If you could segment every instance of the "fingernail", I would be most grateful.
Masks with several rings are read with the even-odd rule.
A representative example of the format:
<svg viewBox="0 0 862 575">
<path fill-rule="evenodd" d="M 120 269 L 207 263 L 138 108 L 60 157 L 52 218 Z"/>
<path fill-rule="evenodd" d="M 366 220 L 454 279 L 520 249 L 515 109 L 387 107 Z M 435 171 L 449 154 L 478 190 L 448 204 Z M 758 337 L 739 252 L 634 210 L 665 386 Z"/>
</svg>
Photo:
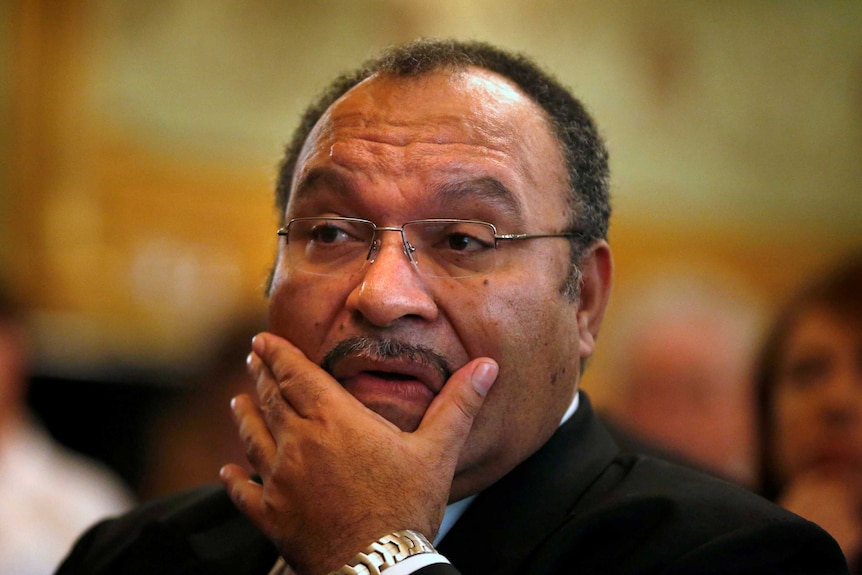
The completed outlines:
<svg viewBox="0 0 862 575">
<path fill-rule="evenodd" d="M 494 361 L 484 361 L 477 366 L 473 373 L 472 380 L 472 384 L 477 393 L 484 398 L 495 381 L 499 371 L 499 366 Z"/>
<path fill-rule="evenodd" d="M 259 355 L 263 353 L 265 346 L 264 338 L 259 334 L 258 334 L 253 337 L 251 343 L 253 351 Z"/>
</svg>

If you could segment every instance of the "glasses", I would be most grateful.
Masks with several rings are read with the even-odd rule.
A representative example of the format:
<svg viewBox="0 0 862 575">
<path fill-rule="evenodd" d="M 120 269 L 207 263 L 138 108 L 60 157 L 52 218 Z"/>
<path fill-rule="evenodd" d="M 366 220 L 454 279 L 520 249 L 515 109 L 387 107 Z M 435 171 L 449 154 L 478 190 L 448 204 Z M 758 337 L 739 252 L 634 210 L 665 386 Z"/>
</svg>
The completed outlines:
<svg viewBox="0 0 862 575">
<path fill-rule="evenodd" d="M 401 234 L 403 252 L 421 274 L 432 277 L 466 278 L 491 273 L 495 268 L 499 243 L 503 241 L 516 241 L 540 238 L 577 237 L 576 233 L 530 234 L 498 234 L 494 225 L 482 221 L 449 219 L 430 219 L 407 222 L 400 227 L 381 227 L 368 220 L 348 217 L 324 217 L 320 218 L 294 218 L 277 231 L 277 235 L 286 237 L 290 268 L 313 274 L 329 276 L 343 276 L 359 272 L 365 264 L 374 262 L 381 248 L 380 232 L 397 232 Z"/>
</svg>

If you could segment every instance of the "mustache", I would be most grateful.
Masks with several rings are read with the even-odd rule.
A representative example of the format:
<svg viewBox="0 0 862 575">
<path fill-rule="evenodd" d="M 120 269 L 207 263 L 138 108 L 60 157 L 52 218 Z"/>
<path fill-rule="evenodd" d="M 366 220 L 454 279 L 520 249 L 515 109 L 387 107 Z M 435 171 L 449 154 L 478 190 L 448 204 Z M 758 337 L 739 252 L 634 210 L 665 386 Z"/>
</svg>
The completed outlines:
<svg viewBox="0 0 862 575">
<path fill-rule="evenodd" d="M 348 357 L 355 356 L 364 357 L 376 360 L 386 360 L 399 359 L 421 364 L 437 371 L 441 376 L 444 382 L 450 378 L 454 370 L 448 361 L 441 355 L 429 347 L 410 343 L 394 339 L 363 336 L 355 336 L 343 340 L 326 353 L 320 367 L 332 375 L 335 364 Z"/>
</svg>

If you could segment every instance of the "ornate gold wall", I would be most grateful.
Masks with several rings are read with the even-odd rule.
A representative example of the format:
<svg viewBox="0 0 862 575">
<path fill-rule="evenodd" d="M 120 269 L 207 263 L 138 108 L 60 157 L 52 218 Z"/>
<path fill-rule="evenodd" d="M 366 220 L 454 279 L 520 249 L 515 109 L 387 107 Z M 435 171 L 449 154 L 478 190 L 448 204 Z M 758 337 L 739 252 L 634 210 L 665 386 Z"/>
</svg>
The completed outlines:
<svg viewBox="0 0 862 575">
<path fill-rule="evenodd" d="M 34 311 L 42 363 L 59 367 L 99 365 L 111 361 L 171 363 L 184 361 L 233 309 L 263 307 L 261 288 L 275 243 L 270 191 L 275 167 L 302 105 L 338 70 L 351 66 L 384 45 L 422 35 L 448 35 L 485 39 L 535 55 L 581 95 L 602 125 L 611 150 L 616 213 L 612 234 L 621 285 L 660 262 L 671 260 L 705 261 L 734 270 L 768 297 L 789 288 L 814 267 L 862 241 L 862 6 L 859 2 L 624 2 L 379 0 L 375 1 L 191 0 L 7 0 L 0 5 L 4 17 L 0 99 L 10 125 L 3 139 L 1 260 Z"/>
</svg>

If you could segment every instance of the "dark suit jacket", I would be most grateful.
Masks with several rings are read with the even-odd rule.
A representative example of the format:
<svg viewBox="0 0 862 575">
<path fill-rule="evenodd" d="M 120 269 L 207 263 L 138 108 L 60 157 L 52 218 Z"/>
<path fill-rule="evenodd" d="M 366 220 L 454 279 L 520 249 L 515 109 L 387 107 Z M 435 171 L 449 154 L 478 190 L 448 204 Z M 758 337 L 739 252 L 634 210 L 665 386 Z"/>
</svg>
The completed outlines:
<svg viewBox="0 0 862 575">
<path fill-rule="evenodd" d="M 438 547 L 454 564 L 424 567 L 416 575 L 591 574 L 846 574 L 846 565 L 837 544 L 821 529 L 738 487 L 679 466 L 643 456 L 622 454 L 595 415 L 584 393 L 578 411 L 543 448 L 478 497 Z M 152 503 L 122 517 L 97 525 L 82 537 L 57 573 L 61 575 L 152 575 L 191 574 L 266 575 L 278 556 L 270 543 L 236 511 L 220 487 L 211 486 Z"/>
</svg>

